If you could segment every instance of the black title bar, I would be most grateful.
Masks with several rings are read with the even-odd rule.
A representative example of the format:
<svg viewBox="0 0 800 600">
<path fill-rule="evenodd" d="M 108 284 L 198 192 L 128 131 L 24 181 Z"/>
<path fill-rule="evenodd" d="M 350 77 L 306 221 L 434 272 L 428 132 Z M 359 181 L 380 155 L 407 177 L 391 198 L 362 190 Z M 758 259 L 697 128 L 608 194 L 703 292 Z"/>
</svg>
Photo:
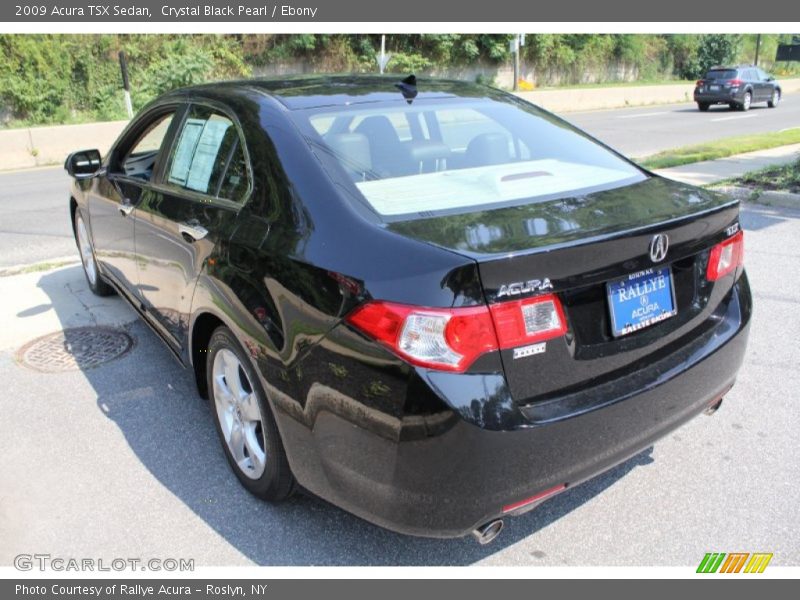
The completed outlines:
<svg viewBox="0 0 800 600">
<path fill-rule="evenodd" d="M 671 0 L 667 2 L 644 2 L 640 0 L 621 0 L 553 2 L 549 0 L 409 0 L 382 2 L 371 0 L 302 0 L 291 1 L 237 0 L 229 2 L 213 0 L 128 0 L 105 3 L 101 0 L 13 0 L 0 6 L 0 16 L 4 22 L 312 22 L 533 22 L 739 22 L 751 30 L 753 22 L 781 22 L 789 24 L 800 21 L 800 2 L 783 2 L 759 6 L 740 0 L 698 2 L 694 0 Z"/>
</svg>

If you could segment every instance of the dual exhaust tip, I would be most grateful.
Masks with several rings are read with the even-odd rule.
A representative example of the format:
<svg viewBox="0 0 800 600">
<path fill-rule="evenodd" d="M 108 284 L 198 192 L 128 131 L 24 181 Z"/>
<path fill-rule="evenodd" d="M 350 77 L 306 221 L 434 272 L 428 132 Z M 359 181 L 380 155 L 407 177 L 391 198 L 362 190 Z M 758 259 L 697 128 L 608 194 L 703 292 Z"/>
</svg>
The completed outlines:
<svg viewBox="0 0 800 600">
<path fill-rule="evenodd" d="M 480 545 L 486 545 L 493 541 L 500 533 L 504 527 L 504 521 L 501 519 L 495 519 L 479 527 L 472 532 L 473 537 L 477 540 Z"/>
</svg>

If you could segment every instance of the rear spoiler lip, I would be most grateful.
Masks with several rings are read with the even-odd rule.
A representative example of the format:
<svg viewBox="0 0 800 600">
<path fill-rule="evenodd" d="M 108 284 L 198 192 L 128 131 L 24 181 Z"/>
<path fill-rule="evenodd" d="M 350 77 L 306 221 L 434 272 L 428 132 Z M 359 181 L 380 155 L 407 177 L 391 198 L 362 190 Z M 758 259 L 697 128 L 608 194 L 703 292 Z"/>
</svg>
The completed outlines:
<svg viewBox="0 0 800 600">
<path fill-rule="evenodd" d="M 526 250 L 517 250 L 508 252 L 490 253 L 479 253 L 462 249 L 455 250 L 431 241 L 424 242 L 474 260 L 480 263 L 514 257 L 541 254 L 568 248 L 573 248 L 611 240 L 615 238 L 661 229 L 672 226 L 704 216 L 724 211 L 740 204 L 740 200 L 734 199 L 728 202 L 699 211 L 693 212 L 670 219 L 628 228 L 624 228 L 611 232 L 598 234 L 579 239 L 533 247 Z"/>
</svg>

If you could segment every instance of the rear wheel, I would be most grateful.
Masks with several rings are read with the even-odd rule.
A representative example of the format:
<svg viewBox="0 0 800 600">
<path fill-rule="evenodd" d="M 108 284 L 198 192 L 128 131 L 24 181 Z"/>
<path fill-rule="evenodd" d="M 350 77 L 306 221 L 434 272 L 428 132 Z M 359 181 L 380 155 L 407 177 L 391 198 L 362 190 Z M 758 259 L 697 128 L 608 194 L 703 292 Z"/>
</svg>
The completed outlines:
<svg viewBox="0 0 800 600">
<path fill-rule="evenodd" d="M 781 93 L 779 89 L 775 89 L 770 100 L 768 101 L 768 105 L 771 109 L 777 107 L 779 103 L 781 98 Z"/>
<path fill-rule="evenodd" d="M 747 111 L 750 109 L 752 101 L 752 93 L 748 91 L 744 96 L 742 102 L 739 107 L 741 111 Z"/>
<path fill-rule="evenodd" d="M 209 342 L 207 357 L 207 383 L 217 431 L 228 462 L 242 485 L 255 496 L 267 501 L 278 502 L 289 496 L 294 488 L 294 481 L 272 412 L 249 360 L 231 331 L 226 327 L 219 327 L 214 331 Z"/>
<path fill-rule="evenodd" d="M 710 106 L 709 103 L 698 102 L 698 109 L 703 112 L 708 111 Z"/>
<path fill-rule="evenodd" d="M 94 294 L 100 296 L 107 296 L 112 294 L 114 290 L 101 276 L 98 269 L 92 242 L 90 237 L 84 219 L 78 209 L 75 216 L 75 228 L 74 232 L 76 243 L 78 247 L 85 276 L 89 287 Z"/>
</svg>

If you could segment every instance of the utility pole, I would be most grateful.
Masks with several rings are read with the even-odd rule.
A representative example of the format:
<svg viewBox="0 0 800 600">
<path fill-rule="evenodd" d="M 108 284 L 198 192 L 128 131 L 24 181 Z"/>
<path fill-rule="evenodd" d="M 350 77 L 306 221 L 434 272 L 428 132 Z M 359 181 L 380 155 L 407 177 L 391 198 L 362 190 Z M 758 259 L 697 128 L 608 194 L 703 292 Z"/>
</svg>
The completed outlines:
<svg viewBox="0 0 800 600">
<path fill-rule="evenodd" d="M 525 38 L 525 34 L 516 34 L 510 42 L 510 50 L 513 56 L 513 67 L 514 75 L 513 90 L 518 91 L 520 72 L 520 48 L 524 46 Z"/>
<path fill-rule="evenodd" d="M 130 86 L 128 70 L 126 56 L 124 51 L 120 51 L 118 55 L 123 83 L 124 96 L 128 117 L 130 120 L 134 115 L 130 91 Z"/>
<path fill-rule="evenodd" d="M 381 39 L 381 49 L 380 54 L 378 58 L 378 62 L 379 70 L 380 74 L 384 74 L 385 68 L 391 58 L 391 54 L 387 54 L 385 51 L 385 34 L 382 34 Z"/>
<path fill-rule="evenodd" d="M 759 55 L 761 37 L 761 34 L 757 34 L 756 44 L 755 55 L 755 61 L 754 65 L 758 67 Z"/>
</svg>

